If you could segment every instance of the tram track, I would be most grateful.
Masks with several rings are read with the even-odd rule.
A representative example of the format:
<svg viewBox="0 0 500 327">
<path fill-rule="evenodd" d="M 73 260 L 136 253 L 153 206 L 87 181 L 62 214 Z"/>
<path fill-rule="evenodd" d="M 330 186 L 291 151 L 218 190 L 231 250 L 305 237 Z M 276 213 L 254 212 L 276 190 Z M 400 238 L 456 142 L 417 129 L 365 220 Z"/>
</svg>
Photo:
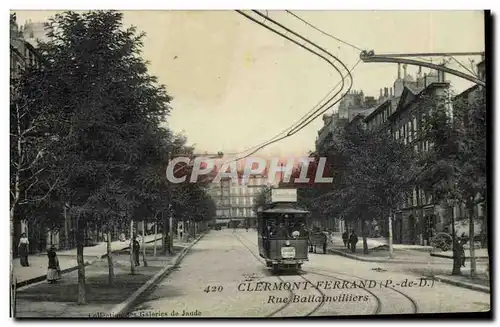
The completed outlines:
<svg viewBox="0 0 500 327">
<path fill-rule="evenodd" d="M 307 269 L 303 269 L 304 272 L 309 273 L 316 275 L 335 279 L 341 281 L 349 281 L 345 279 L 333 275 L 339 275 L 356 279 L 364 279 L 360 277 L 352 274 L 348 274 L 326 269 L 309 268 Z M 365 291 L 371 295 L 376 301 L 376 305 L 371 315 L 377 315 L 382 314 L 383 306 L 382 299 L 376 294 L 368 288 L 358 288 Z M 384 289 L 393 291 L 397 293 L 402 296 L 410 302 L 411 310 L 412 314 L 418 313 L 418 305 L 416 301 L 411 297 L 403 292 L 393 287 L 388 287 Z M 297 275 L 299 276 L 307 281 L 312 284 L 312 282 L 301 275 Z M 315 312 L 323 305 L 323 301 L 314 311 Z M 257 245 L 252 242 L 245 238 L 246 241 L 253 245 Z M 255 254 L 247 247 L 247 248 L 255 257 Z M 257 259 L 262 262 L 261 258 Z M 321 290 L 317 289 L 316 290 L 321 292 Z M 321 294 L 324 295 L 324 293 Z"/>
<path fill-rule="evenodd" d="M 265 317 L 273 317 L 277 314 L 283 311 L 293 303 L 292 300 L 296 294 L 290 289 L 288 289 L 289 295 L 288 300 L 286 303 L 269 314 Z M 232 235 L 249 251 L 256 260 L 265 265 L 265 261 L 256 254 L 250 249 L 248 245 L 243 242 L 240 237 L 235 234 Z M 324 302 L 320 301 L 311 311 L 307 312 L 304 316 L 310 316 L 319 310 L 323 306 Z M 314 286 L 314 284 L 310 280 L 299 274 L 296 275 L 308 283 Z M 288 282 L 285 279 L 278 275 L 274 275 L 280 282 L 284 283 Z M 322 297 L 326 296 L 324 292 L 319 289 L 314 287 L 314 288 Z M 244 237 L 243 237 L 247 242 L 253 245 L 256 245 Z"/>
<path fill-rule="evenodd" d="M 358 276 L 350 274 L 340 273 L 335 271 L 320 269 L 309 268 L 306 272 L 326 277 L 333 278 L 341 280 L 345 280 L 338 277 L 331 275 L 332 273 L 338 275 L 359 279 L 365 279 Z M 418 313 L 418 305 L 414 299 L 403 292 L 392 287 L 387 287 L 383 289 L 391 290 L 401 295 L 408 300 L 411 304 L 412 308 L 412 312 L 409 313 L 413 314 Z M 382 302 L 380 298 L 375 294 L 371 291 L 365 288 L 362 288 L 376 298 L 379 305 L 377 307 L 373 314 L 380 314 L 382 310 Z M 328 272 L 330 274 L 321 273 L 317 272 L 317 270 Z"/>
</svg>

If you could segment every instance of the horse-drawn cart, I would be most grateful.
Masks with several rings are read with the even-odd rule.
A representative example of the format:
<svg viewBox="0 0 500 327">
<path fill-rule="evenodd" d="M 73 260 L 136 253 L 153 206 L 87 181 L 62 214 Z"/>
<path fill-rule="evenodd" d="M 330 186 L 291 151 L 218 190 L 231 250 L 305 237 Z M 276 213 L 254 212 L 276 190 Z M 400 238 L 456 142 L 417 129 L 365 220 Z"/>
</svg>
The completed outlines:
<svg viewBox="0 0 500 327">
<path fill-rule="evenodd" d="M 317 246 L 321 246 L 323 250 L 323 253 L 327 254 L 327 250 L 326 252 L 328 238 L 326 233 L 321 231 L 315 231 L 310 234 L 309 239 L 309 252 L 317 253 L 316 252 Z"/>
</svg>

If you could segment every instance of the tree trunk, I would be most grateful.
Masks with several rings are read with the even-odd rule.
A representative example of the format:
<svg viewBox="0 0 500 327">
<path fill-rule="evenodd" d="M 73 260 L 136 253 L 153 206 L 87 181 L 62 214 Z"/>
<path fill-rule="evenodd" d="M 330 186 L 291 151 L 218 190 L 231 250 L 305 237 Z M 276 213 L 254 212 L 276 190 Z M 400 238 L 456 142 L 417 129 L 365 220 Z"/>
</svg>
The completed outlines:
<svg viewBox="0 0 500 327">
<path fill-rule="evenodd" d="M 143 263 L 144 267 L 147 267 L 146 251 L 145 242 L 145 230 L 146 224 L 145 226 L 145 222 L 143 219 L 142 224 L 142 245 Z"/>
<path fill-rule="evenodd" d="M 14 230 L 15 230 L 14 225 L 14 211 L 15 206 L 10 207 L 10 233 L 11 237 L 10 256 L 10 275 L 11 297 L 11 314 L 14 319 L 16 316 L 16 286 L 17 282 L 14 276 L 14 265 L 13 261 L 14 257 L 14 247 L 16 246 L 17 240 L 15 239 Z"/>
<path fill-rule="evenodd" d="M 481 242 L 482 248 L 486 248 L 488 252 L 488 231 L 487 220 L 486 205 L 486 201 L 485 201 L 481 204 L 482 208 L 483 219 L 482 226 L 482 232 L 484 236 L 482 237 Z"/>
<path fill-rule="evenodd" d="M 154 226 L 154 236 L 153 251 L 153 255 L 156 259 L 157 253 L 157 222 L 155 219 Z M 155 218 L 156 220 L 156 217 Z"/>
<path fill-rule="evenodd" d="M 169 212 L 169 239 L 168 237 L 169 245 L 169 253 L 170 255 L 173 254 L 173 238 L 174 234 L 173 229 L 173 219 L 172 214 L 173 213 Z"/>
<path fill-rule="evenodd" d="M 162 215 L 163 226 L 162 243 L 162 254 L 166 256 L 167 254 L 169 238 L 172 236 L 170 235 L 168 235 L 168 217 L 165 215 L 163 211 L 162 211 L 161 215 Z"/>
<path fill-rule="evenodd" d="M 363 252 L 365 255 L 369 253 L 369 251 L 367 241 L 367 235 L 366 228 L 365 219 L 363 216 L 361 219 L 361 225 L 362 223 L 361 229 L 363 244 Z"/>
<path fill-rule="evenodd" d="M 452 206 L 451 209 L 451 218 L 452 240 L 452 244 L 453 262 L 452 275 L 461 275 L 461 269 L 460 254 L 458 250 L 457 243 L 455 227 L 454 206 Z"/>
<path fill-rule="evenodd" d="M 84 231 L 85 225 L 78 222 L 77 225 L 77 253 L 78 275 L 78 304 L 82 305 L 86 303 L 86 297 L 85 276 L 85 270 L 84 255 L 83 257 L 84 251 L 84 244 L 85 238 Z M 80 220 L 80 217 L 77 219 Z"/>
<path fill-rule="evenodd" d="M 393 249 L 393 238 L 392 219 L 393 215 L 392 211 L 389 212 L 388 223 L 388 236 L 389 252 L 389 256 L 390 258 L 394 258 Z"/>
<path fill-rule="evenodd" d="M 111 241 L 111 234 L 110 229 L 111 228 L 107 227 L 107 235 L 106 233 L 107 239 L 107 252 L 108 272 L 108 284 L 110 285 L 114 285 L 114 270 L 112 254 Z"/>
<path fill-rule="evenodd" d="M 68 249 L 70 248 L 69 231 L 69 223 L 67 214 L 67 210 L 66 203 L 64 203 L 63 211 L 64 217 L 64 223 L 65 241 L 65 248 Z"/>
<path fill-rule="evenodd" d="M 130 256 L 131 270 L 130 274 L 133 275 L 135 274 L 135 269 L 134 250 L 134 230 L 133 232 L 134 225 L 133 221 L 131 218 L 130 227 Z"/>
<path fill-rule="evenodd" d="M 475 236 L 474 227 L 474 201 L 469 201 L 468 205 L 467 205 L 469 213 L 469 238 L 470 260 L 470 274 L 472 278 L 476 277 L 477 274 L 476 269 L 475 246 L 474 237 Z"/>
</svg>

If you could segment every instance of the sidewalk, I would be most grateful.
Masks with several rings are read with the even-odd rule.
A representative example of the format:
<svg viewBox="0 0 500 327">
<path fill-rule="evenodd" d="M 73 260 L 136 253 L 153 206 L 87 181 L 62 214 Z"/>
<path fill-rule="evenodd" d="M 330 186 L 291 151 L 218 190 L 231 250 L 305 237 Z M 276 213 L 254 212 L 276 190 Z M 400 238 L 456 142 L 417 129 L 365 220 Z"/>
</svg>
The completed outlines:
<svg viewBox="0 0 500 327">
<path fill-rule="evenodd" d="M 21 287 L 25 285 L 45 279 L 47 271 L 47 267 L 48 261 L 46 253 L 41 253 L 43 254 L 32 255 L 27 258 L 30 264 L 29 268 L 21 266 L 19 257 L 13 260 L 13 272 L 17 282 L 17 287 Z M 77 268 L 76 249 L 71 249 L 57 252 L 61 270 L 63 273 L 71 271 Z M 90 264 L 95 260 L 102 258 L 107 254 L 107 242 L 102 242 L 97 245 L 84 248 L 84 260 L 86 264 Z M 112 252 L 118 251 L 126 249 L 130 246 L 130 241 L 120 242 L 122 241 L 113 241 L 111 245 Z M 145 243 L 154 242 L 154 235 L 148 235 L 145 238 Z M 157 235 L 157 240 L 160 240 L 158 245 L 161 245 L 161 235 Z"/>
<path fill-rule="evenodd" d="M 430 277 L 442 282 L 465 288 L 490 293 L 489 281 L 486 272 L 487 268 L 485 260 L 477 260 L 477 278 L 472 279 L 469 277 L 470 273 L 470 262 L 467 262 L 467 267 L 461 267 L 462 276 L 451 276 L 452 268 L 452 263 L 451 256 L 446 256 L 447 252 L 441 252 L 442 255 L 433 255 L 429 252 L 425 252 L 421 250 L 407 249 L 403 247 L 395 247 L 393 253 L 394 259 L 389 258 L 389 253 L 386 247 L 380 247 L 381 242 L 368 239 L 369 254 L 363 254 L 363 249 L 362 242 L 358 243 L 357 249 L 355 254 L 345 248 L 341 238 L 334 236 L 328 250 L 333 253 L 356 260 L 368 262 L 397 264 L 392 265 L 387 269 L 407 271 L 420 276 Z M 477 249 L 476 254 L 483 254 L 482 250 L 486 251 L 486 249 Z"/>
<path fill-rule="evenodd" d="M 429 252 L 432 250 L 432 246 L 415 245 L 409 244 L 393 244 L 393 249 L 402 250 L 416 250 L 425 252 Z M 367 238 L 368 249 L 374 249 L 380 247 L 388 247 L 388 243 L 387 239 L 381 237 L 379 238 Z M 341 237 L 341 233 L 334 233 L 333 239 L 335 244 L 343 247 L 343 242 Z M 357 245 L 362 244 L 362 237 L 359 237 L 360 242 Z"/>
<path fill-rule="evenodd" d="M 480 249 L 475 249 L 475 255 L 476 259 L 484 260 L 484 259 L 488 260 L 489 258 L 487 249 L 483 248 L 478 248 Z M 444 251 L 442 252 L 437 252 L 431 253 L 431 256 L 446 258 L 452 259 L 453 257 L 453 252 L 451 251 Z M 466 258 L 467 259 L 471 258 L 470 253 L 470 249 L 464 249 Z"/>
<path fill-rule="evenodd" d="M 340 236 L 334 234 L 328 247 L 328 251 L 336 254 L 361 261 L 373 262 L 402 263 L 441 263 L 446 262 L 446 259 L 430 256 L 430 247 L 415 245 L 398 244 L 398 246 L 394 245 L 393 250 L 393 259 L 390 258 L 388 248 L 383 240 L 373 239 L 368 238 L 367 241 L 369 251 L 368 255 L 363 253 L 363 244 L 362 239 L 358 242 L 355 254 L 353 253 L 345 247 Z"/>
<path fill-rule="evenodd" d="M 147 268 L 143 264 L 142 254 L 140 258 L 140 266 L 136 267 L 136 274 L 130 275 L 130 262 L 129 251 L 125 249 L 113 254 L 113 262 L 115 278 L 114 286 L 108 284 L 108 263 L 105 257 L 98 259 L 85 269 L 86 289 L 86 295 L 87 305 L 77 305 L 78 287 L 78 272 L 74 271 L 63 275 L 61 280 L 55 284 L 49 284 L 45 282 L 28 286 L 22 289 L 17 293 L 16 310 L 16 318 L 25 318 L 53 317 L 66 318 L 103 318 L 123 303 L 127 303 L 156 276 L 173 267 L 180 257 L 194 242 L 184 243 L 174 241 L 174 254 L 163 256 L 158 248 L 157 256 L 153 258 L 153 244 L 149 243 L 146 247 Z"/>
</svg>

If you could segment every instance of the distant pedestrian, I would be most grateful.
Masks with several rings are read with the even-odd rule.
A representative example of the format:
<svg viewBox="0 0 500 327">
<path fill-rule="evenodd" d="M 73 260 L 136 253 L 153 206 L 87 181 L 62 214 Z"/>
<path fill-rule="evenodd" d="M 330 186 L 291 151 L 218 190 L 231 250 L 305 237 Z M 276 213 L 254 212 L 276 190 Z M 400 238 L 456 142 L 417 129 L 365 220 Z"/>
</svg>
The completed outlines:
<svg viewBox="0 0 500 327">
<path fill-rule="evenodd" d="M 22 233 L 20 239 L 18 247 L 19 250 L 20 262 L 23 267 L 27 267 L 29 266 L 28 257 L 29 245 L 29 241 L 25 233 Z"/>
<path fill-rule="evenodd" d="M 121 242 L 125 242 L 126 240 L 126 238 L 125 233 L 121 233 L 119 239 Z"/>
<path fill-rule="evenodd" d="M 464 232 L 460 238 L 459 237 L 458 244 L 458 254 L 459 252 L 461 266 L 463 267 L 467 266 L 465 264 L 466 260 L 465 251 L 464 247 L 468 240 Z"/>
<path fill-rule="evenodd" d="M 48 249 L 47 253 L 48 259 L 48 264 L 47 281 L 50 283 L 54 283 L 61 278 L 60 277 L 61 272 L 57 255 L 54 246 L 52 246 Z"/>
<path fill-rule="evenodd" d="M 135 266 L 140 266 L 139 256 L 140 250 L 140 244 L 136 237 L 134 237 L 133 244 L 133 256 L 135 264 Z"/>
<path fill-rule="evenodd" d="M 346 229 L 344 233 L 342 235 L 342 239 L 345 247 L 348 248 L 349 248 L 348 239 L 349 241 L 349 235 L 347 229 Z"/>
<path fill-rule="evenodd" d="M 358 242 L 358 237 L 354 230 L 352 232 L 349 238 L 349 241 L 352 253 L 356 253 L 356 245 Z"/>
</svg>

